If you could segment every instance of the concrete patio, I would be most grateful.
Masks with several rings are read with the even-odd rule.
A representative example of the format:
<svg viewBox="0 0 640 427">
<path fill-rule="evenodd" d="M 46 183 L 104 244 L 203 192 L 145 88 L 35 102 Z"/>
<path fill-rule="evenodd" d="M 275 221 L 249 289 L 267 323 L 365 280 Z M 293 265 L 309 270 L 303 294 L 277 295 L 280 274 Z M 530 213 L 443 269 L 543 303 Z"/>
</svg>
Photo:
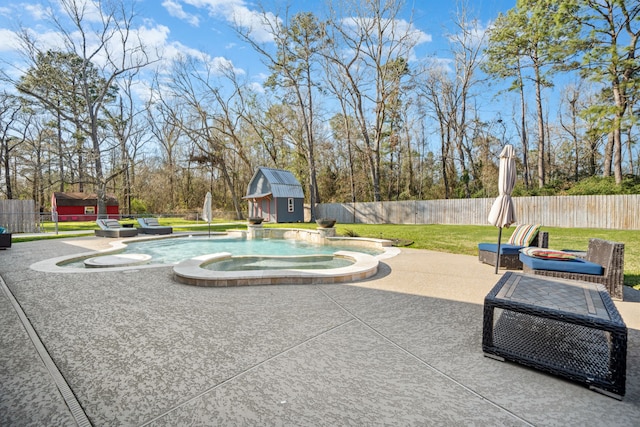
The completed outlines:
<svg viewBox="0 0 640 427">
<path fill-rule="evenodd" d="M 380 272 L 372 279 L 352 284 L 200 288 L 176 283 L 171 277 L 171 267 L 113 272 L 91 271 L 75 274 L 43 273 L 28 268 L 35 261 L 107 247 L 109 239 L 81 237 L 15 244 L 0 254 L 0 411 L 0 425 L 88 425 L 103 426 L 252 425 L 261 426 L 488 425 L 637 426 L 640 419 L 640 292 L 625 288 L 625 302 L 615 302 L 628 328 L 626 397 L 620 402 L 568 381 L 508 362 L 502 363 L 482 356 L 482 301 L 499 277 L 491 266 L 480 264 L 475 257 L 405 249 L 396 257 L 385 260 Z M 28 320 L 26 329 L 20 317 L 22 311 Z"/>
</svg>

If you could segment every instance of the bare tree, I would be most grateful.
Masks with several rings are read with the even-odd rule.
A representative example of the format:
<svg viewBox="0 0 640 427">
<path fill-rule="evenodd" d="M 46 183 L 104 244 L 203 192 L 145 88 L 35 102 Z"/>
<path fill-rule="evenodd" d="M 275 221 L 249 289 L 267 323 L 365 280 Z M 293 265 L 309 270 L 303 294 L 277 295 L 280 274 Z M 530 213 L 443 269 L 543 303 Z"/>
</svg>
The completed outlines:
<svg viewBox="0 0 640 427">
<path fill-rule="evenodd" d="M 284 101 L 297 107 L 296 112 L 299 116 L 302 131 L 296 142 L 307 162 L 309 177 L 308 183 L 311 213 L 311 220 L 315 220 L 315 205 L 320 202 L 317 180 L 314 123 L 317 113 L 314 102 L 316 89 L 320 81 L 315 72 L 316 64 L 320 58 L 319 54 L 325 38 L 325 25 L 319 21 L 314 14 L 308 12 L 295 14 L 287 23 L 279 17 L 272 17 L 263 10 L 262 17 L 263 25 L 272 36 L 276 47 L 276 53 L 271 53 L 268 48 L 254 39 L 250 30 L 245 30 L 239 26 L 235 27 L 238 35 L 252 46 L 263 58 L 271 73 L 264 85 L 270 88 L 282 90 Z"/>
<path fill-rule="evenodd" d="M 229 155 L 233 151 L 230 145 L 241 146 L 240 136 L 236 134 L 235 124 L 237 117 L 231 115 L 228 104 L 220 105 L 226 101 L 219 85 L 220 70 L 209 63 L 195 58 L 189 58 L 175 63 L 172 81 L 166 85 L 171 92 L 167 94 L 158 93 L 162 108 L 166 112 L 172 126 L 179 128 L 182 134 L 196 146 L 200 153 L 190 153 L 190 160 L 210 165 L 220 171 L 226 186 L 231 195 L 237 219 L 243 217 L 240 201 L 228 164 Z M 243 160 L 249 162 L 243 152 L 244 148 L 240 147 L 237 151 Z"/>
<path fill-rule="evenodd" d="M 13 199 L 13 188 L 10 164 L 13 152 L 16 148 L 24 139 L 21 140 L 13 135 L 12 131 L 18 118 L 21 107 L 17 98 L 10 94 L 4 92 L 0 94 L 0 163 L 4 168 L 4 173 L 5 193 L 8 199 Z"/>
<path fill-rule="evenodd" d="M 66 86 L 73 92 L 68 94 L 67 99 L 81 99 L 82 102 L 73 101 L 76 106 L 82 110 L 73 115 L 73 111 L 68 108 L 69 102 L 60 104 L 58 99 L 49 99 L 45 92 L 33 86 L 23 85 L 19 87 L 22 92 L 37 100 L 52 111 L 59 112 L 64 119 L 77 123 L 91 142 L 91 152 L 90 159 L 93 163 L 94 177 L 98 201 L 98 216 L 106 216 L 106 190 L 109 177 L 105 175 L 103 152 L 105 137 L 101 131 L 106 105 L 115 99 L 116 83 L 126 74 L 134 74 L 152 62 L 143 43 L 136 35 L 134 25 L 136 20 L 135 3 L 122 0 L 111 2 L 89 2 L 78 0 L 59 0 L 61 15 L 57 14 L 58 9 L 50 9 L 49 18 L 64 43 L 63 50 L 74 55 L 80 60 L 74 65 L 75 75 L 66 77 L 73 78 L 73 85 Z M 38 59 L 46 54 L 26 29 L 21 34 L 24 50 L 31 62 L 33 68 L 38 67 Z M 78 115 L 83 119 L 78 123 Z"/>
<path fill-rule="evenodd" d="M 456 32 L 449 37 L 454 60 L 454 76 L 450 79 L 453 92 L 450 100 L 453 104 L 449 108 L 452 114 L 452 129 L 460 167 L 465 197 L 470 199 L 471 195 L 470 183 L 471 179 L 470 172 L 475 170 L 474 157 L 470 146 L 469 129 L 470 118 L 471 102 L 474 95 L 473 91 L 481 82 L 476 75 L 481 62 L 485 35 L 484 29 L 480 27 L 479 21 L 469 18 L 467 9 L 465 5 L 460 5 L 458 14 L 455 23 Z"/>
<path fill-rule="evenodd" d="M 392 98 L 396 95 L 399 80 L 398 67 L 388 66 L 399 60 L 407 60 L 418 41 L 418 33 L 409 22 L 398 18 L 404 2 L 387 0 L 361 1 L 351 0 L 332 5 L 331 28 L 329 38 L 332 42 L 326 55 L 334 69 L 333 73 L 342 76 L 343 94 L 347 99 L 351 114 L 357 122 L 369 164 L 375 202 L 381 200 L 381 166 L 383 142 L 387 136 L 385 127 L 388 123 Z"/>
<path fill-rule="evenodd" d="M 421 97 L 426 100 L 426 108 L 438 125 L 438 134 L 440 142 L 440 168 L 442 179 L 442 183 L 444 190 L 444 198 L 451 198 L 451 187 L 450 183 L 453 177 L 452 152 L 451 137 L 455 112 L 450 109 L 456 105 L 452 100 L 453 86 L 445 70 L 439 67 L 430 67 L 421 74 L 424 83 L 417 85 Z"/>
<path fill-rule="evenodd" d="M 162 150 L 161 156 L 168 185 L 168 209 L 173 211 L 177 206 L 177 197 L 176 192 L 179 149 L 182 133 L 181 127 L 171 119 L 171 115 L 176 107 L 170 105 L 167 109 L 162 102 L 157 102 L 149 101 L 146 111 L 149 129 L 155 141 Z"/>
<path fill-rule="evenodd" d="M 105 111 L 108 132 L 113 142 L 113 148 L 114 159 L 111 163 L 112 167 L 107 181 L 115 180 L 119 176 L 122 199 L 121 211 L 127 214 L 131 214 L 131 201 L 135 186 L 135 169 L 138 152 L 150 138 L 146 131 L 146 127 L 144 122 L 147 106 L 136 102 L 133 90 L 136 80 L 136 73 L 128 73 L 120 80 L 118 100 L 115 105 Z"/>
</svg>

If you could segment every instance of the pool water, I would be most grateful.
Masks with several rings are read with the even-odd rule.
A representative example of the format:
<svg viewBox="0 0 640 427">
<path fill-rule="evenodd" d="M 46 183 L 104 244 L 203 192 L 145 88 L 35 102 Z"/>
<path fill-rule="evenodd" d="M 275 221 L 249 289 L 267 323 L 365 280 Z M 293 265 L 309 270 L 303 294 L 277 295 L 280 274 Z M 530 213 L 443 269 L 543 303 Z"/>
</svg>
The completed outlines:
<svg viewBox="0 0 640 427">
<path fill-rule="evenodd" d="M 334 257 L 330 255 L 317 255 L 315 256 L 308 256 L 291 258 L 283 257 L 264 257 L 258 256 L 240 257 L 214 262 L 203 266 L 205 269 L 217 271 L 235 271 L 262 270 L 319 269 L 331 269 L 345 267 L 353 264 L 353 261 L 344 258 Z"/>
<path fill-rule="evenodd" d="M 235 256 L 253 255 L 284 256 L 328 255 L 341 250 L 355 251 L 377 256 L 383 251 L 372 248 L 332 245 L 322 245 L 303 241 L 287 239 L 259 239 L 249 240 L 237 238 L 219 237 L 194 236 L 192 237 L 159 239 L 151 241 L 127 243 L 127 247 L 122 253 L 151 255 L 153 263 L 173 264 L 202 255 L 223 252 L 228 252 Z"/>
</svg>

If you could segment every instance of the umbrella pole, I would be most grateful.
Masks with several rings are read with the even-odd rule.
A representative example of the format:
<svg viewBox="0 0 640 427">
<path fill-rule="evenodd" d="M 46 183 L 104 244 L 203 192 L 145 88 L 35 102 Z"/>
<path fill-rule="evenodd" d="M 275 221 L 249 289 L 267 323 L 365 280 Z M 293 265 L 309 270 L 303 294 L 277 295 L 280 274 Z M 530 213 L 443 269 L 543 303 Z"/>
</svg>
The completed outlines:
<svg viewBox="0 0 640 427">
<path fill-rule="evenodd" d="M 210 226 L 210 224 L 212 223 L 208 222 L 208 237 L 210 238 L 211 233 Z"/>
<path fill-rule="evenodd" d="M 498 239 L 498 243 L 497 248 L 496 257 L 495 274 L 499 274 L 498 273 L 500 262 L 500 255 L 501 237 L 502 229 L 500 226 L 499 230 Z"/>
</svg>

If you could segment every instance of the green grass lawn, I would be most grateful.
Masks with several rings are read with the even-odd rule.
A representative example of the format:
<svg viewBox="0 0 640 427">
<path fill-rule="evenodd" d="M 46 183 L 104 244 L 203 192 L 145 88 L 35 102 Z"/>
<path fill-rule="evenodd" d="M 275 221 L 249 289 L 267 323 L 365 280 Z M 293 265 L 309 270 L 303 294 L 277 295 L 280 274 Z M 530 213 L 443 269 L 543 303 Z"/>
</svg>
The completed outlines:
<svg viewBox="0 0 640 427">
<path fill-rule="evenodd" d="M 413 242 L 407 247 L 459 254 L 477 255 L 477 243 L 482 242 L 497 242 L 498 229 L 491 226 L 431 225 L 357 224 L 336 224 L 337 235 L 348 235 L 398 240 L 403 243 Z M 625 284 L 640 290 L 640 230 L 614 230 L 542 227 L 549 233 L 549 247 L 555 249 L 564 249 L 587 250 L 589 238 L 595 237 L 625 243 Z M 201 231 L 209 229 L 205 223 L 195 224 L 191 221 L 174 218 L 159 218 L 160 225 L 172 225 L 175 231 Z M 65 222 L 58 225 L 59 232 L 83 230 L 90 234 L 97 227 L 95 222 Z M 211 231 L 223 231 L 227 229 L 244 228 L 247 222 L 228 220 L 215 220 L 211 225 Z M 297 228 L 316 229 L 316 223 L 297 223 L 295 224 L 266 224 L 266 227 Z M 502 241 L 506 242 L 515 228 L 503 229 Z M 54 223 L 43 223 L 43 231 L 53 232 L 55 228 Z M 14 242 L 45 238 L 46 236 L 32 238 L 24 238 L 14 235 Z M 68 237 L 63 235 L 55 236 L 48 235 L 46 238 Z M 134 223 L 123 219 L 122 223 Z"/>
</svg>

